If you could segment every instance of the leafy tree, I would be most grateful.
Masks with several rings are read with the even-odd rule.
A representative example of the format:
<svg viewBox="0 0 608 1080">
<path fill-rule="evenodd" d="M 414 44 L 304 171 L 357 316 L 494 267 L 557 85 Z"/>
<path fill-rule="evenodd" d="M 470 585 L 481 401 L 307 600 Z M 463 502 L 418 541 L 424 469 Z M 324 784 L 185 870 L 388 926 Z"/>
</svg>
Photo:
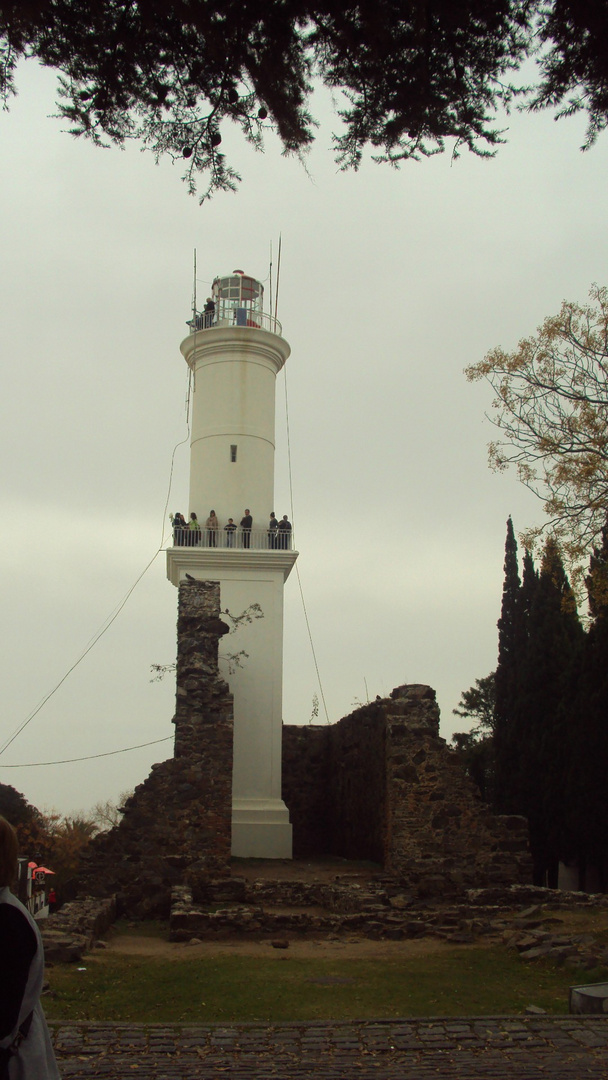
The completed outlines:
<svg viewBox="0 0 608 1080">
<path fill-rule="evenodd" d="M 31 56 L 60 72 L 59 111 L 72 133 L 106 145 L 137 138 L 157 156 L 165 154 L 187 161 L 185 177 L 191 191 L 200 172 L 209 175 L 209 191 L 234 188 L 239 178 L 220 151 L 221 129 L 234 122 L 253 145 L 260 148 L 264 126 L 275 128 L 286 152 L 301 153 L 312 143 L 316 124 L 308 109 L 314 78 L 343 95 L 345 105 L 338 113 L 344 129 L 334 139 L 337 158 L 342 168 L 358 167 L 366 146 L 377 152 L 376 160 L 394 163 L 443 151 L 446 138 L 479 154 L 491 154 L 503 139 L 496 125 L 497 112 L 518 92 L 509 79 L 528 57 L 536 57 L 539 81 L 527 91 L 530 108 L 556 107 L 558 115 L 586 109 L 589 117 L 588 146 L 605 127 L 608 110 L 608 79 L 604 50 L 608 27 L 606 5 L 598 0 L 368 0 L 351 3 L 268 0 L 263 4 L 229 0 L 0 0 L 0 88 L 7 97 L 15 90 L 15 66 L 22 56 Z"/>
<path fill-rule="evenodd" d="M 493 733 L 495 721 L 496 687 L 495 671 L 484 678 L 475 680 L 475 685 L 468 690 L 462 692 L 459 707 L 452 710 L 453 714 L 463 718 L 476 720 L 476 725 L 472 730 L 473 734 L 487 735 Z"/>
<path fill-rule="evenodd" d="M 452 741 L 461 758 L 465 772 L 478 786 L 481 796 L 488 803 L 494 802 L 495 767 L 493 734 L 495 718 L 495 673 L 493 672 L 484 678 L 475 680 L 475 685 L 461 694 L 460 707 L 453 710 L 454 714 L 463 718 L 475 720 L 477 724 L 468 732 L 453 733 Z"/>
<path fill-rule="evenodd" d="M 49 868 L 56 872 L 53 881 L 60 898 L 64 899 L 76 890 L 74 885 L 78 872 L 82 855 L 99 829 L 95 821 L 83 814 L 76 814 L 63 816 L 51 811 L 43 816 L 46 834 L 45 861 L 48 860 Z"/>
<path fill-rule="evenodd" d="M 0 815 L 12 824 L 16 831 L 19 843 L 20 854 L 39 863 L 44 855 L 46 841 L 46 834 L 43 817 L 39 810 L 30 804 L 20 792 L 10 785 L 0 784 Z"/>
<path fill-rule="evenodd" d="M 97 832 L 106 832 L 118 825 L 122 819 L 125 803 L 133 795 L 133 790 L 127 790 L 120 793 L 116 802 L 110 800 L 100 801 L 95 804 L 90 812 L 90 821 L 95 824 Z"/>
<path fill-rule="evenodd" d="M 483 361 L 467 369 L 468 380 L 488 379 L 495 393 L 493 421 L 500 432 L 500 440 L 489 444 L 490 465 L 500 470 L 514 464 L 520 480 L 543 500 L 549 524 L 526 535 L 530 544 L 547 526 L 574 567 L 580 565 L 592 545 L 598 541 L 608 508 L 608 290 L 594 285 L 590 292 L 591 304 L 584 306 L 564 301 L 558 315 L 545 320 L 535 336 L 522 340 L 511 354 L 494 348 Z"/>
</svg>

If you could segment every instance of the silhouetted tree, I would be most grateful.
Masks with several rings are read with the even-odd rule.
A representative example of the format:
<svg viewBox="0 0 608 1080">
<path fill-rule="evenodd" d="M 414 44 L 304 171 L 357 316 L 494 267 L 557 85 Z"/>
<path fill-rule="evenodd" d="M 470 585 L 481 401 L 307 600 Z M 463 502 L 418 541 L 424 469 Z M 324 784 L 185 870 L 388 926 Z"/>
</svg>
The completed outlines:
<svg viewBox="0 0 608 1080">
<path fill-rule="evenodd" d="M 519 746 L 518 767 L 515 774 L 514 808 L 528 818 L 536 884 L 557 885 L 558 864 L 569 811 L 566 796 L 566 783 L 571 735 L 570 673 L 575 667 L 583 642 L 584 635 L 577 613 L 575 600 L 555 540 L 548 538 L 545 545 L 540 571 L 531 601 L 521 657 L 515 713 L 515 730 Z"/>
<path fill-rule="evenodd" d="M 504 577 L 500 618 L 498 622 L 499 639 L 498 644 L 498 660 L 495 676 L 494 733 L 495 765 L 495 806 L 500 813 L 518 813 L 517 800 L 513 790 L 515 773 L 519 751 L 516 727 L 516 707 L 519 685 L 519 667 L 523 645 L 520 597 L 521 586 L 517 555 L 517 546 L 512 521 L 509 516 L 505 546 Z"/>
<path fill-rule="evenodd" d="M 561 721 L 571 733 L 567 750 L 566 799 L 568 814 L 561 854 L 563 861 L 578 864 L 580 888 L 585 888 L 589 869 L 595 869 L 599 877 L 599 886 L 603 892 L 608 890 L 608 833 L 606 829 L 608 817 L 608 519 L 602 531 L 601 545 L 593 550 L 586 582 L 588 592 L 591 621 L 576 668 L 571 674 L 569 699 Z"/>
<path fill-rule="evenodd" d="M 344 130 L 333 138 L 340 167 L 358 167 L 365 147 L 371 147 L 379 160 L 394 163 L 443 151 L 446 139 L 479 154 L 491 154 L 504 139 L 496 114 L 518 94 L 533 108 L 556 107 L 558 116 L 585 109 L 589 115 L 588 146 L 608 122 L 608 80 L 604 46 L 608 35 L 608 11 L 601 0 L 361 0 L 357 3 L 311 3 L 307 0 L 265 0 L 264 4 L 226 0 L 0 0 L 0 92 L 13 93 L 16 64 L 23 55 L 35 57 L 61 74 L 59 111 L 73 133 L 103 144 L 138 138 L 158 156 L 165 154 L 188 161 L 185 178 L 193 191 L 196 173 L 208 173 L 210 190 L 233 188 L 238 178 L 219 149 L 227 122 L 236 123 L 250 142 L 259 147 L 265 123 L 276 130 L 286 151 L 299 153 L 312 143 L 316 124 L 308 110 L 315 77 L 344 98 L 338 113 Z M 529 57 L 536 61 L 539 78 L 528 90 L 514 85 L 512 75 Z M 531 63 L 524 81 L 534 83 Z"/>
<path fill-rule="evenodd" d="M 18 837 L 20 854 L 29 860 L 40 862 L 45 856 L 47 849 L 47 837 L 43 816 L 39 810 L 30 804 L 23 795 L 10 785 L 0 784 L 0 815 L 12 824 L 16 831 Z"/>
<path fill-rule="evenodd" d="M 458 707 L 452 710 L 454 714 L 462 718 L 476 721 L 475 726 L 468 732 L 457 732 L 452 735 L 452 741 L 460 757 L 465 772 L 477 786 L 484 801 L 494 803 L 494 773 L 495 769 L 493 735 L 495 716 L 495 673 L 493 672 L 484 678 L 475 680 L 475 685 L 462 693 Z"/>
</svg>

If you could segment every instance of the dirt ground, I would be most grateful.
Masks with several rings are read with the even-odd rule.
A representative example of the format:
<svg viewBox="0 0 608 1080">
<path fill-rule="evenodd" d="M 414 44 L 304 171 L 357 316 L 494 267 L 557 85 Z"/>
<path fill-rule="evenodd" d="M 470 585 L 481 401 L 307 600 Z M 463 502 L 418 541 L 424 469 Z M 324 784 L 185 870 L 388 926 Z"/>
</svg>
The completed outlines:
<svg viewBox="0 0 608 1080">
<path fill-rule="evenodd" d="M 353 882 L 368 882 L 375 876 L 382 874 L 382 868 L 377 864 L 370 862 L 350 860 L 329 856 L 321 859 L 309 860 L 295 860 L 231 859 L 231 874 L 236 877 L 243 877 L 249 880 L 267 879 L 274 880 L 301 880 L 307 882 L 315 882 L 326 883 L 338 880 Z"/>
<path fill-rule="evenodd" d="M 302 959 L 326 959 L 394 960 L 432 955 L 446 948 L 445 944 L 435 939 L 428 938 L 399 941 L 385 941 L 351 938 L 330 939 L 326 938 L 310 939 L 290 938 L 287 950 L 274 948 L 270 940 L 262 941 L 239 939 L 225 939 L 214 941 L 204 941 L 199 944 L 170 942 L 157 937 L 145 936 L 145 931 L 139 934 L 120 935 L 110 931 L 103 954 L 153 958 L 167 960 L 200 959 L 230 955 L 285 959 L 289 956 Z M 459 945 L 459 950 L 471 947 Z"/>
</svg>

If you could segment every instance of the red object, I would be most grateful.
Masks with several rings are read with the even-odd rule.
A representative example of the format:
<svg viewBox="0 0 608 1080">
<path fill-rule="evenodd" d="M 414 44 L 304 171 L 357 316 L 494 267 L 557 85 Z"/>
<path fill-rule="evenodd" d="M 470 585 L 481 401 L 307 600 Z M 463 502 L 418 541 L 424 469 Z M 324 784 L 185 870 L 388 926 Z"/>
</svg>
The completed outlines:
<svg viewBox="0 0 608 1080">
<path fill-rule="evenodd" d="M 50 874 L 55 875 L 55 872 L 43 866 L 39 866 L 35 868 L 40 872 L 47 874 Z"/>
<path fill-rule="evenodd" d="M 37 868 L 37 864 L 33 861 L 32 861 L 28 863 L 28 868 L 32 869 L 36 869 Z"/>
</svg>

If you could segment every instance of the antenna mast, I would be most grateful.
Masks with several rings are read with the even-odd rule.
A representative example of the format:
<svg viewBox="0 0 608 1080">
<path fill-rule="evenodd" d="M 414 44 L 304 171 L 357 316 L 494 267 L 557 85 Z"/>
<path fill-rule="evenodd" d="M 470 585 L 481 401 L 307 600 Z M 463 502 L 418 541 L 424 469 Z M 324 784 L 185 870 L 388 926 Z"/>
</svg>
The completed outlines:
<svg viewBox="0 0 608 1080">
<path fill-rule="evenodd" d="M 272 283 L 272 241 L 270 241 L 270 255 L 269 278 L 270 307 L 269 313 L 272 320 L 273 310 Z"/>
<path fill-rule="evenodd" d="M 278 252 L 277 273 L 277 277 L 275 299 L 275 309 L 274 313 L 275 319 L 277 318 L 278 306 L 279 276 L 280 277 L 281 249 L 281 244 L 282 238 L 280 233 L 279 237 Z"/>
<path fill-rule="evenodd" d="M 197 310 L 196 311 L 197 296 L 197 253 L 195 247 L 193 257 L 193 321 L 195 325 Z"/>
</svg>

